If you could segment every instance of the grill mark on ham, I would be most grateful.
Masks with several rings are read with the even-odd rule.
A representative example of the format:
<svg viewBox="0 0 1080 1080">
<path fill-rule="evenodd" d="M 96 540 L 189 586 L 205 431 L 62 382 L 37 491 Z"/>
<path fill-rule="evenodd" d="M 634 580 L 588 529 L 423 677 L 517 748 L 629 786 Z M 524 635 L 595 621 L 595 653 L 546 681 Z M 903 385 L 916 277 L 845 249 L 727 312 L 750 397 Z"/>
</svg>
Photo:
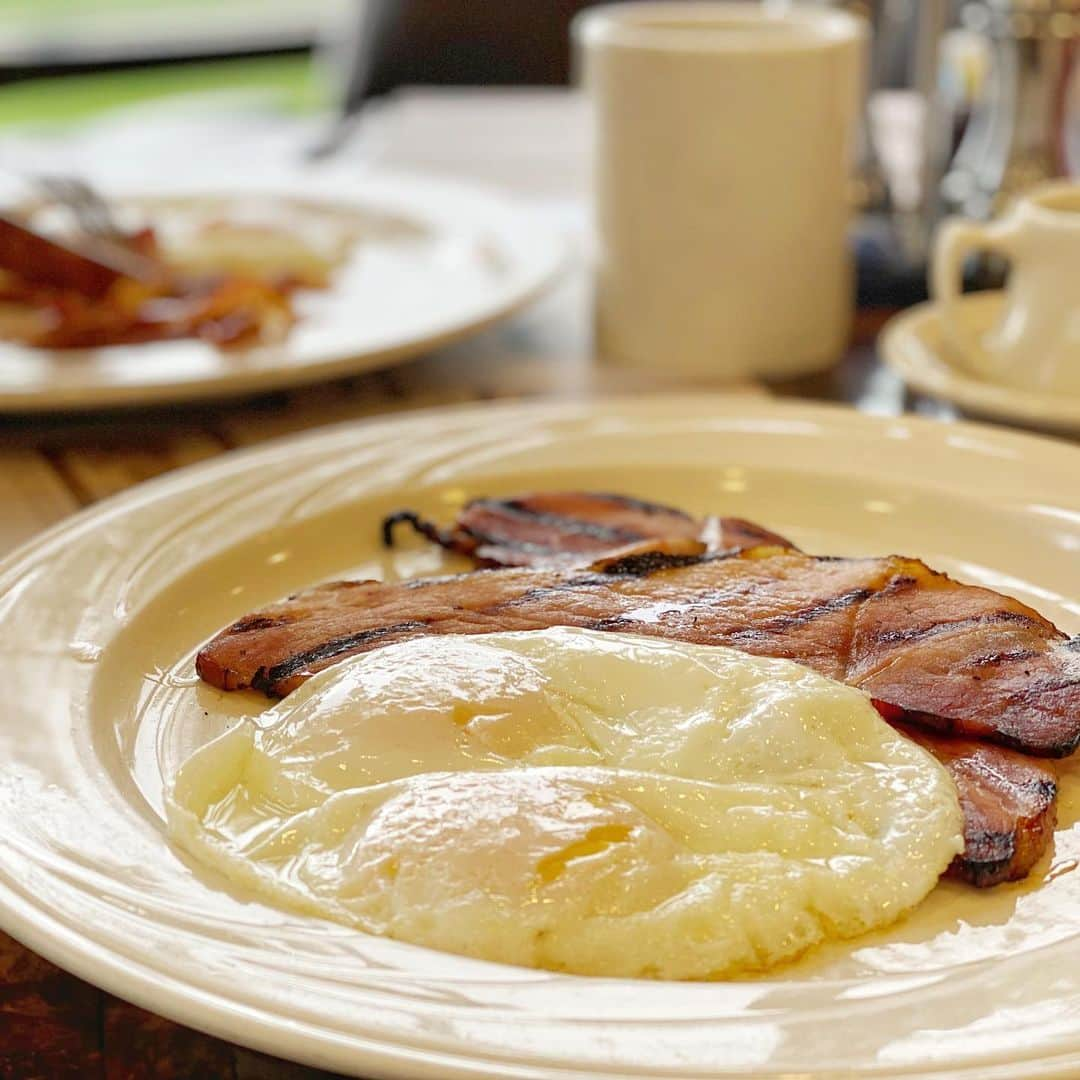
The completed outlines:
<svg viewBox="0 0 1080 1080">
<path fill-rule="evenodd" d="M 765 618 L 752 627 L 731 633 L 732 638 L 737 638 L 745 634 L 755 635 L 776 631 L 783 631 L 804 626 L 822 617 L 838 612 L 869 599 L 874 591 L 864 588 L 854 588 L 840 595 L 818 601 L 803 610 Z"/>
<path fill-rule="evenodd" d="M 992 625 L 996 623 L 1010 622 L 1040 626 L 1044 621 L 1038 615 L 1006 610 L 996 610 L 967 618 L 922 626 L 890 630 L 881 634 L 878 639 L 882 645 L 901 644 L 908 644 L 943 633 L 948 633 L 978 625 Z"/>
<path fill-rule="evenodd" d="M 963 662 L 963 666 L 969 669 L 976 669 L 982 667 L 991 667 L 1003 663 L 1021 661 L 1037 657 L 1038 653 L 1029 649 L 1016 649 L 1009 651 L 1003 651 L 974 656 Z M 1064 643 L 1063 648 L 1069 647 L 1070 643 Z"/>
<path fill-rule="evenodd" d="M 1041 700 L 1047 697 L 1062 695 L 1068 698 L 1062 705 L 1075 704 L 1073 696 L 1078 686 L 1078 680 L 1076 676 L 1063 675 L 1055 678 L 1050 678 L 1026 687 L 1018 691 L 1009 698 L 1009 704 L 1017 706 Z M 1054 756 L 1067 756 L 1067 754 L 1059 754 Z"/>
<path fill-rule="evenodd" d="M 352 653 L 383 642 L 386 637 L 425 629 L 426 624 L 415 620 L 386 627 L 366 630 L 329 641 L 290 658 L 267 669 L 260 669 L 252 678 L 251 686 L 270 695 L 274 695 L 274 687 L 311 665 L 325 666 L 325 662 L 334 660 L 344 653 Z"/>
</svg>

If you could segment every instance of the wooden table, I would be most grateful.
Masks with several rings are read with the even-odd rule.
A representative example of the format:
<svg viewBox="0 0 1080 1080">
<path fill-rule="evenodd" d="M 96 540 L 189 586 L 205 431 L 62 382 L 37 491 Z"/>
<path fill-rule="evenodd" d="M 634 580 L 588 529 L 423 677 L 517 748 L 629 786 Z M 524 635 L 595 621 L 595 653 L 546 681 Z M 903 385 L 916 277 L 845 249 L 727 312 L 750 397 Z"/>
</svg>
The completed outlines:
<svg viewBox="0 0 1080 1080">
<path fill-rule="evenodd" d="M 595 368 L 589 359 L 588 292 L 584 272 L 578 271 L 530 310 L 468 342 L 395 368 L 321 386 L 240 402 L 188 408 L 68 417 L 0 418 L 0 557 L 82 508 L 154 476 L 281 435 L 337 422 L 363 423 L 366 417 L 444 404 L 501 398 L 580 397 L 611 392 L 647 392 L 663 384 Z M 181 1078 L 253 1080 L 326 1076 L 209 1038 L 127 1004 L 67 974 L 0 933 L 0 1078 Z M 900 383 L 879 364 L 872 343 L 883 313 L 862 312 L 850 352 L 833 371 L 822 377 L 769 387 L 744 384 L 726 389 L 733 393 L 812 397 L 844 401 L 885 414 L 909 410 L 949 417 L 946 405 L 908 396 Z M 552 168 L 516 170 L 535 184 L 536 175 L 551 178 Z M 501 183 L 517 166 L 503 162 L 493 179 Z M 545 121 L 561 143 L 565 141 L 563 126 Z M 527 141 L 529 163 L 534 163 L 537 139 Z M 425 137 L 416 141 L 429 154 L 431 142 Z M 475 162 L 475 144 L 467 144 L 470 163 Z M 420 154 L 412 166 L 432 164 Z"/>
</svg>

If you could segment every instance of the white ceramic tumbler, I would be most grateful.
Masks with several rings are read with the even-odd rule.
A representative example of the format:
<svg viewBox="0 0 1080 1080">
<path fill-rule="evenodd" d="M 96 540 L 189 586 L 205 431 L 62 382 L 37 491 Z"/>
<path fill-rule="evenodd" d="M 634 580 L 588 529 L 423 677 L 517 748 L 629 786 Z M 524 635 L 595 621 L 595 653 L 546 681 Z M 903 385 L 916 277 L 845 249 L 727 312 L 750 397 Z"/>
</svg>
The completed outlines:
<svg viewBox="0 0 1080 1080">
<path fill-rule="evenodd" d="M 596 349 L 608 362 L 680 376 L 726 379 L 794 376 L 826 368 L 840 356 L 847 344 L 854 303 L 849 238 L 851 181 L 867 31 L 863 20 L 846 12 L 811 6 L 700 2 L 639 2 L 593 7 L 577 18 L 575 32 L 585 86 L 594 104 L 595 141 L 594 188 L 598 251 L 595 299 Z"/>
</svg>

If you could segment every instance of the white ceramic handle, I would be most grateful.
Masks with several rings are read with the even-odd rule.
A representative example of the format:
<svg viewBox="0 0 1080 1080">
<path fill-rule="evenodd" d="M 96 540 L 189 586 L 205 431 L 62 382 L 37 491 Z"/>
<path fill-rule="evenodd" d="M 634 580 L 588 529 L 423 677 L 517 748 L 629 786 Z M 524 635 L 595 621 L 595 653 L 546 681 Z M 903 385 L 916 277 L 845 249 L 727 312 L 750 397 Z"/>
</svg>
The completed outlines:
<svg viewBox="0 0 1080 1080">
<path fill-rule="evenodd" d="M 1010 221 L 997 222 L 987 225 L 960 219 L 949 219 L 941 225 L 936 240 L 931 271 L 931 291 L 939 306 L 946 335 L 956 346 L 973 359 L 977 358 L 982 348 L 982 339 L 977 335 L 972 334 L 959 313 L 964 264 L 969 255 L 982 251 L 988 251 L 1012 260 L 1016 259 L 1016 226 Z"/>
</svg>

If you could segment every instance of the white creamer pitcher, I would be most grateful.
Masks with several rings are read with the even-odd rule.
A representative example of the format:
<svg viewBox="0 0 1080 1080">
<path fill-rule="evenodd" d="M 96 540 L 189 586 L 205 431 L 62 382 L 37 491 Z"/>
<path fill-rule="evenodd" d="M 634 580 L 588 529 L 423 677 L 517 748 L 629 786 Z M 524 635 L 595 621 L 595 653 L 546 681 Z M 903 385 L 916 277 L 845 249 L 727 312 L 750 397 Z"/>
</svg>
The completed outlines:
<svg viewBox="0 0 1080 1080">
<path fill-rule="evenodd" d="M 956 219 L 943 224 L 937 238 L 932 269 L 932 292 L 940 307 L 946 341 L 966 368 L 990 381 L 1020 388 L 1080 395 L 1080 184 L 1061 182 L 1041 186 L 1015 201 L 1004 216 L 988 225 Z M 962 271 L 967 255 L 981 251 L 1000 255 L 1011 263 L 1002 316 L 997 325 L 984 332 L 976 332 L 965 314 L 961 293 Z"/>
</svg>

